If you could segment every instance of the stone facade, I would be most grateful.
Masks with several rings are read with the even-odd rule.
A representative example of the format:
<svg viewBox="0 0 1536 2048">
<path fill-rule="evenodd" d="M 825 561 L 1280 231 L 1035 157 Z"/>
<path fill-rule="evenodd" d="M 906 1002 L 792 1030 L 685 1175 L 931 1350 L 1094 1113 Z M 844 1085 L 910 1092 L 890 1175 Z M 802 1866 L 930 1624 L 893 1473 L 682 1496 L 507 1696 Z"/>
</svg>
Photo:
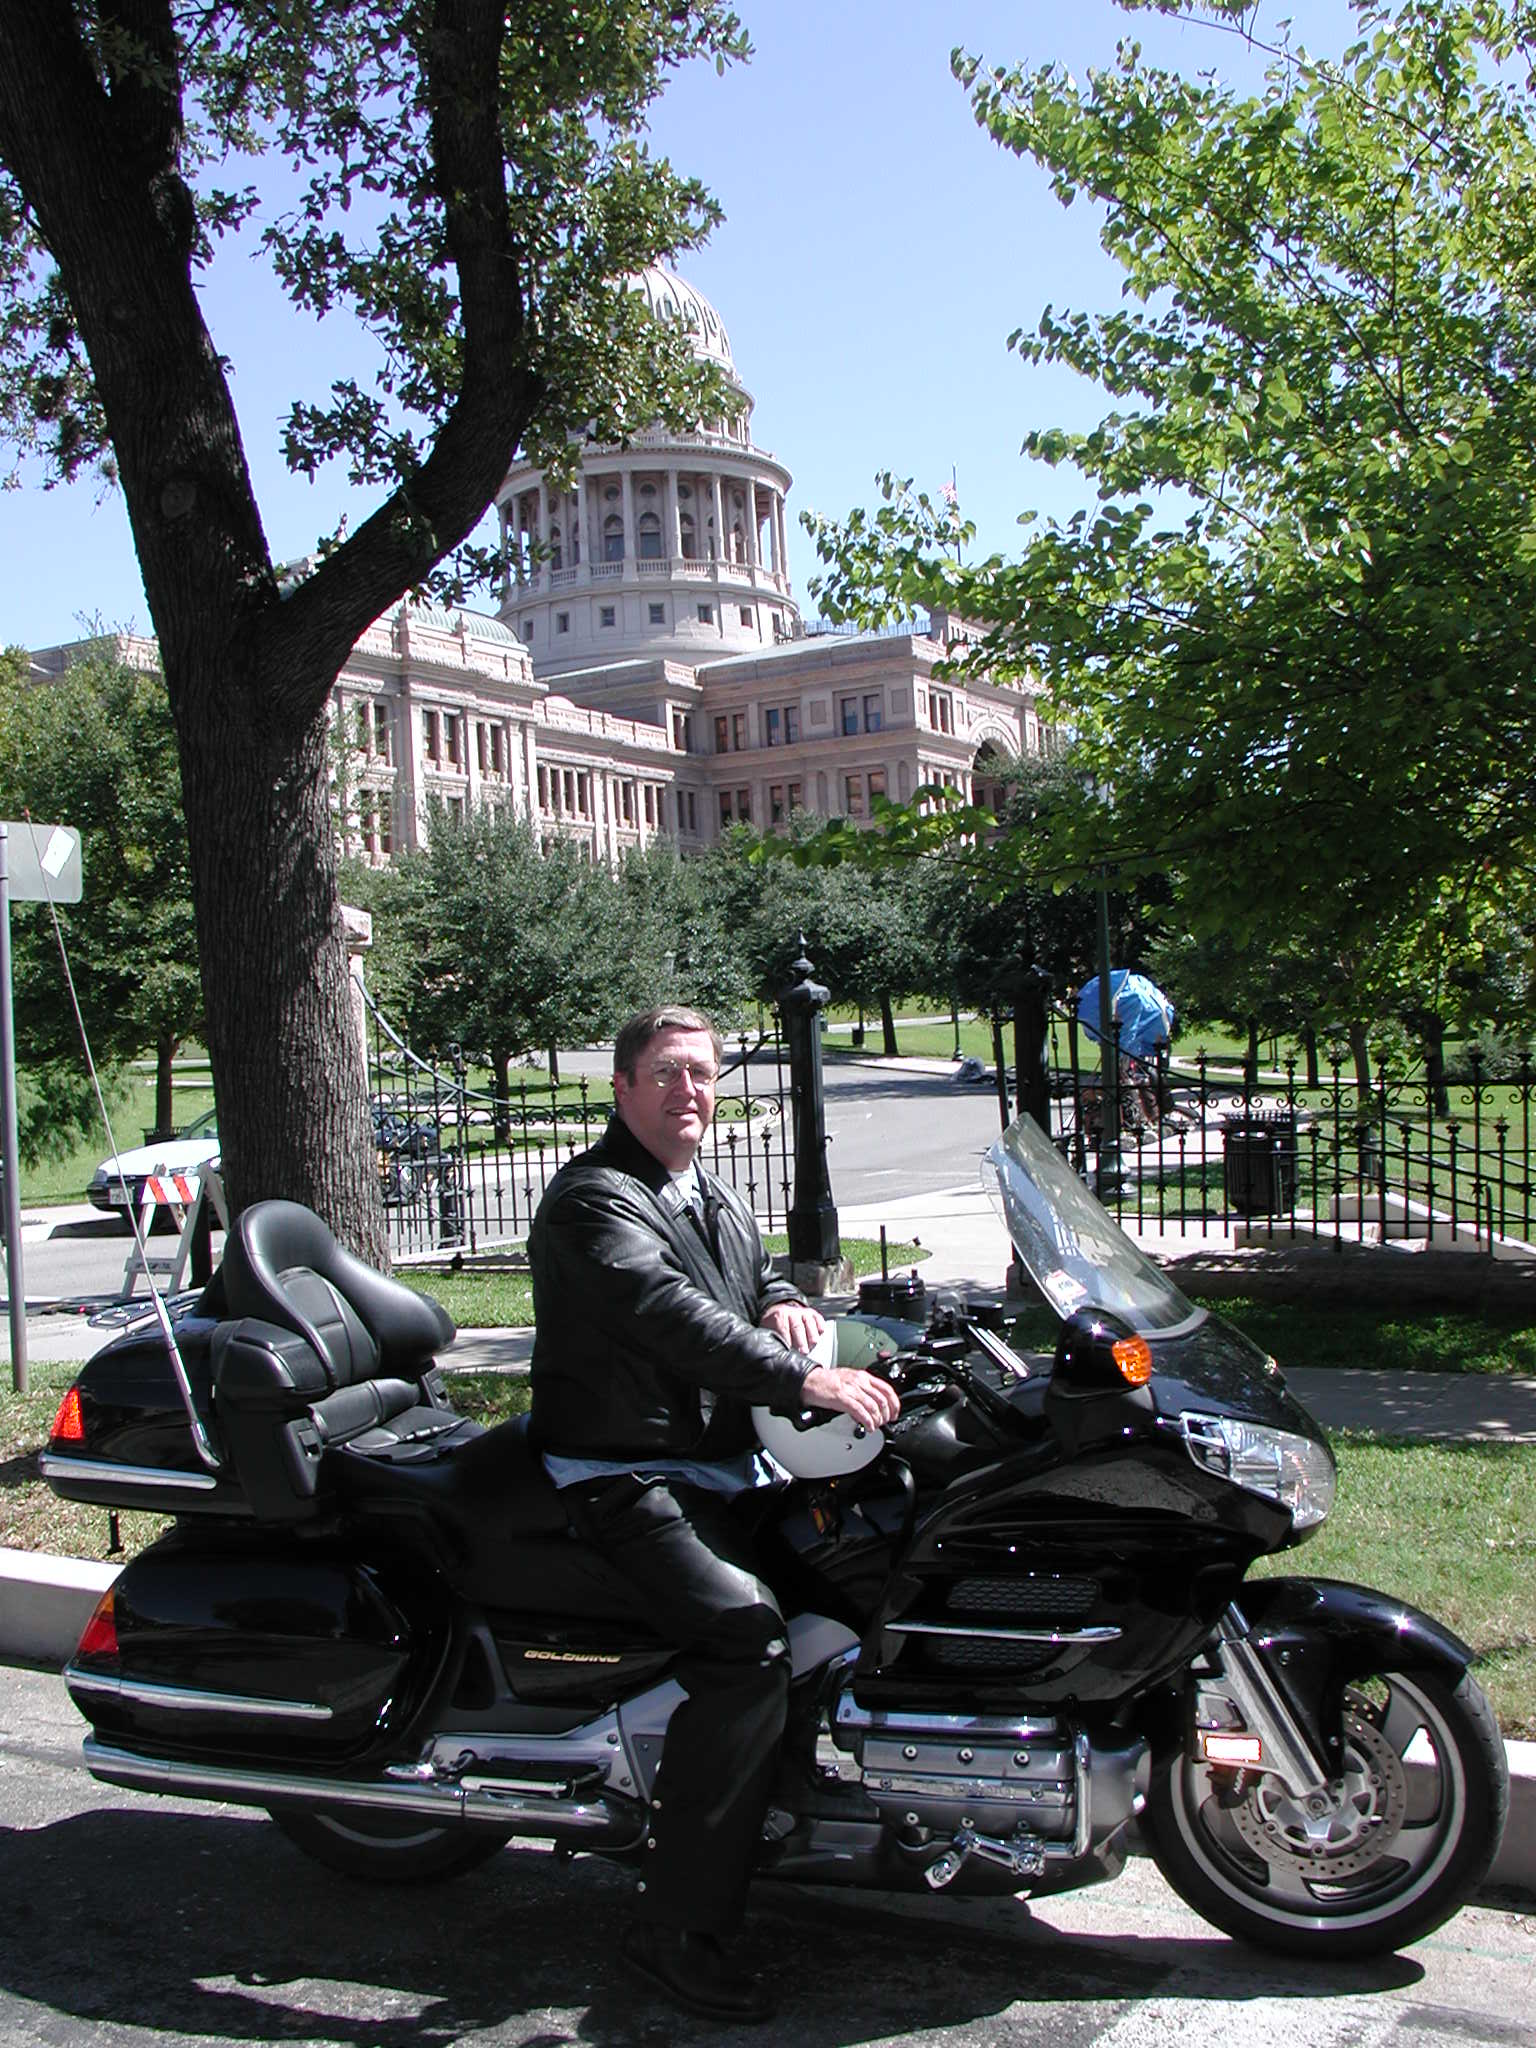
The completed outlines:
<svg viewBox="0 0 1536 2048">
<path fill-rule="evenodd" d="M 968 629 L 940 615 L 899 633 L 849 635 L 805 626 L 786 575 L 788 469 L 751 441 L 752 401 L 738 380 L 724 328 L 706 300 L 670 272 L 654 269 L 634 280 L 659 317 L 680 320 L 738 393 L 739 411 L 689 434 L 641 433 L 627 447 L 585 449 L 574 489 L 554 492 L 532 466 L 515 459 L 498 499 L 506 567 L 497 615 L 404 604 L 363 633 L 339 675 L 332 700 L 349 790 L 342 823 L 349 849 L 379 863 L 423 842 L 430 799 L 462 813 L 481 802 L 508 804 L 544 832 L 574 836 L 609 863 L 661 833 L 688 851 L 711 843 L 738 820 L 763 830 L 783 823 L 793 809 L 867 819 L 878 795 L 906 801 L 921 785 L 944 784 L 968 800 L 991 802 L 1010 764 L 1051 744 L 1032 690 L 1012 683 L 960 684 L 935 673 Z M 34 673 L 58 673 L 74 648 L 36 651 Z M 123 657 L 152 665 L 154 644 L 122 637 Z"/>
</svg>

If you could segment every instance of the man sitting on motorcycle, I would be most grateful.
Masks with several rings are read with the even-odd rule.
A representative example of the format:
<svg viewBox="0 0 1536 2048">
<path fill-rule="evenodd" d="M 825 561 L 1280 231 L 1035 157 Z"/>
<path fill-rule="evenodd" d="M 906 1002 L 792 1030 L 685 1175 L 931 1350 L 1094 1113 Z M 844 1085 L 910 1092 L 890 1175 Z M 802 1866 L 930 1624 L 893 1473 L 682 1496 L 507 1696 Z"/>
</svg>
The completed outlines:
<svg viewBox="0 0 1536 2048">
<path fill-rule="evenodd" d="M 680 1651 L 674 1674 L 688 1696 L 667 1725 L 626 1959 L 676 2000 L 716 2018 L 741 2020 L 767 2017 L 761 1988 L 729 1962 L 719 1943 L 739 1923 L 778 1766 L 791 1674 L 783 1616 L 729 1510 L 729 1499 L 764 1476 L 747 1412 L 751 1404 L 842 1411 L 873 1430 L 893 1421 L 900 1404 L 891 1386 L 866 1372 L 819 1365 L 807 1355 L 825 1325 L 795 1287 L 774 1275 L 750 1208 L 696 1160 L 714 1111 L 721 1042 L 708 1018 L 693 1009 L 663 1006 L 630 1019 L 614 1048 L 615 1115 L 602 1139 L 551 1180 L 528 1237 L 535 1312 L 531 1425 L 574 1528 L 632 1585 L 648 1622 Z"/>
</svg>

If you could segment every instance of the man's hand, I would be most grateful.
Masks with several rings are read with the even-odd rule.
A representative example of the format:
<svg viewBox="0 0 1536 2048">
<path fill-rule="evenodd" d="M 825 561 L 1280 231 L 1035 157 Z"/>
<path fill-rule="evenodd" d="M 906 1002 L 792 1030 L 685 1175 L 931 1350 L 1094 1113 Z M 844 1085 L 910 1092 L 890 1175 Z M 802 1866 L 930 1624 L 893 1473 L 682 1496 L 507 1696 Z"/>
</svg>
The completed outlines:
<svg viewBox="0 0 1536 2048">
<path fill-rule="evenodd" d="M 845 1413 L 868 1428 L 877 1429 L 895 1420 L 900 1411 L 900 1400 L 895 1388 L 886 1380 L 861 1369 L 816 1365 L 807 1373 L 801 1388 L 802 1401 L 808 1406 Z"/>
<path fill-rule="evenodd" d="M 764 1312 L 760 1326 L 769 1329 L 793 1350 L 809 1353 L 825 1328 L 825 1319 L 814 1307 L 802 1302 L 787 1302 L 774 1305 Z"/>
</svg>

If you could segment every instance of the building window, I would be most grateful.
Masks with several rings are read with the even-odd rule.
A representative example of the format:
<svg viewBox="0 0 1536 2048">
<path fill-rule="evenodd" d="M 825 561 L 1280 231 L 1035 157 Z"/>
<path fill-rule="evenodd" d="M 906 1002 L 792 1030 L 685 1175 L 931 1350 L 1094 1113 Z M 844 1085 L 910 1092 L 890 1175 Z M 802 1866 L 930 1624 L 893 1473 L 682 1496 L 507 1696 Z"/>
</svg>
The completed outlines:
<svg viewBox="0 0 1536 2048">
<path fill-rule="evenodd" d="M 423 750 L 428 760 L 435 763 L 440 760 L 440 738 L 439 715 L 435 710 L 424 709 L 422 713 L 422 738 Z"/>
<path fill-rule="evenodd" d="M 865 732 L 879 732 L 882 728 L 882 698 L 878 692 L 864 695 L 863 702 L 864 728 Z"/>
<path fill-rule="evenodd" d="M 769 824 L 774 825 L 781 823 L 785 817 L 784 796 L 784 786 L 780 784 L 771 784 L 768 791 L 769 801 Z"/>
<path fill-rule="evenodd" d="M 662 543 L 660 519 L 655 512 L 642 513 L 639 521 L 638 542 L 638 555 L 641 560 L 658 560 L 662 558 Z"/>
<path fill-rule="evenodd" d="M 465 818 L 465 803 L 462 797 L 452 796 L 446 799 L 446 810 L 450 823 L 458 828 L 462 828 Z"/>
<path fill-rule="evenodd" d="M 505 774 L 504 734 L 501 726 L 493 726 L 490 730 L 492 772 L 499 777 Z"/>
<path fill-rule="evenodd" d="M 475 735 L 476 755 L 479 771 L 482 776 L 488 773 L 489 763 L 489 740 L 488 729 L 483 723 L 475 721 Z"/>
<path fill-rule="evenodd" d="M 797 781 L 792 781 L 787 786 L 787 795 L 788 809 L 792 812 L 797 809 L 803 808 L 803 785 Z"/>
<path fill-rule="evenodd" d="M 732 822 L 731 793 L 723 790 L 719 793 L 720 821 L 722 828 L 727 827 Z"/>
<path fill-rule="evenodd" d="M 744 751 L 747 745 L 746 716 L 745 712 L 732 713 L 732 744 L 735 751 Z"/>
<path fill-rule="evenodd" d="M 714 720 L 715 742 L 715 750 L 718 755 L 729 751 L 729 725 L 726 715 L 717 715 Z"/>
<path fill-rule="evenodd" d="M 603 559 L 608 562 L 615 562 L 624 560 L 624 540 L 623 521 L 621 515 L 613 514 L 605 519 L 603 531 Z"/>
<path fill-rule="evenodd" d="M 764 711 L 764 745 L 771 747 L 780 745 L 782 739 L 781 714 L 778 708 L 770 707 Z"/>
<path fill-rule="evenodd" d="M 537 770 L 538 803 L 541 811 L 547 812 L 550 807 L 550 789 L 548 769 L 541 764 Z"/>
<path fill-rule="evenodd" d="M 696 524 L 693 515 L 684 511 L 680 516 L 680 533 L 683 558 L 690 561 L 697 559 L 698 554 Z"/>
<path fill-rule="evenodd" d="M 577 798 L 579 811 L 582 816 L 589 817 L 593 815 L 592 794 L 592 780 L 590 772 L 584 772 L 578 775 L 577 786 Z"/>
<path fill-rule="evenodd" d="M 446 714 L 443 720 L 447 762 L 456 768 L 462 765 L 461 740 L 461 718 L 455 714 Z"/>
<path fill-rule="evenodd" d="M 570 612 L 563 611 L 556 614 L 556 630 L 558 634 L 567 634 L 570 629 Z"/>
<path fill-rule="evenodd" d="M 697 833 L 697 825 L 695 793 L 691 791 L 687 793 L 687 806 L 688 826 L 689 832 Z"/>
<path fill-rule="evenodd" d="M 875 768 L 868 771 L 868 790 L 872 815 L 875 797 L 885 797 L 887 793 L 887 784 L 886 771 L 882 768 Z"/>
<path fill-rule="evenodd" d="M 742 606 L 739 610 L 739 620 L 742 627 L 749 628 L 754 624 L 753 613 L 750 607 Z"/>
<path fill-rule="evenodd" d="M 736 815 L 739 821 L 750 822 L 752 813 L 751 808 L 751 798 L 750 789 L 737 789 L 736 796 Z"/>
<path fill-rule="evenodd" d="M 643 809 L 645 822 L 649 826 L 654 826 L 657 821 L 656 817 L 655 790 L 652 785 L 645 785 L 643 789 Z"/>
<path fill-rule="evenodd" d="M 700 603 L 696 606 L 698 622 L 708 625 L 713 623 L 713 605 L 705 603 Z"/>
<path fill-rule="evenodd" d="M 929 723 L 931 729 L 946 734 L 954 733 L 953 702 L 950 693 L 929 689 Z"/>
<path fill-rule="evenodd" d="M 660 626 L 665 624 L 665 603 L 649 603 L 648 608 L 648 615 L 649 623 L 654 626 Z"/>
<path fill-rule="evenodd" d="M 604 628 L 613 628 L 616 623 L 616 607 L 612 605 L 602 605 L 599 613 L 600 621 L 600 626 Z"/>
<path fill-rule="evenodd" d="M 534 627 L 533 617 L 524 617 L 521 622 L 521 637 L 525 645 L 531 644 Z"/>
<path fill-rule="evenodd" d="M 377 760 L 387 765 L 392 759 L 388 705 L 376 702 L 373 708 L 374 720 L 374 755 Z"/>
<path fill-rule="evenodd" d="M 784 723 L 786 744 L 796 744 L 800 737 L 800 725 L 799 706 L 789 705 L 784 708 Z"/>
<path fill-rule="evenodd" d="M 853 696 L 846 696 L 840 699 L 840 730 L 843 736 L 856 735 L 859 731 L 859 699 Z"/>
<path fill-rule="evenodd" d="M 863 780 L 859 774 L 851 774 L 844 777 L 844 815 L 852 819 L 860 819 L 865 815 Z"/>
</svg>

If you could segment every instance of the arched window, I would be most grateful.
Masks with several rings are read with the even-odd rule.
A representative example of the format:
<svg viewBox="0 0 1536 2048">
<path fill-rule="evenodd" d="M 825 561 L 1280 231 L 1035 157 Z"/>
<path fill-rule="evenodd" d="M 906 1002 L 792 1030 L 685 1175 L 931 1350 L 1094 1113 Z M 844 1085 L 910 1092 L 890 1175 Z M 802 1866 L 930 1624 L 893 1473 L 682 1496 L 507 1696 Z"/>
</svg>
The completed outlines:
<svg viewBox="0 0 1536 2048">
<path fill-rule="evenodd" d="M 683 558 L 690 561 L 697 559 L 698 553 L 695 522 L 692 512 L 685 511 L 680 514 L 681 545 Z"/>
<path fill-rule="evenodd" d="M 610 514 L 603 523 L 603 559 L 607 562 L 623 561 L 625 554 L 623 520 L 619 514 Z"/>
<path fill-rule="evenodd" d="M 653 510 L 641 513 L 638 524 L 638 557 L 643 560 L 659 560 L 663 553 L 660 517 Z"/>
<path fill-rule="evenodd" d="M 557 571 L 564 566 L 562 542 L 562 530 L 559 523 L 552 523 L 550 530 L 550 566 Z"/>
</svg>

